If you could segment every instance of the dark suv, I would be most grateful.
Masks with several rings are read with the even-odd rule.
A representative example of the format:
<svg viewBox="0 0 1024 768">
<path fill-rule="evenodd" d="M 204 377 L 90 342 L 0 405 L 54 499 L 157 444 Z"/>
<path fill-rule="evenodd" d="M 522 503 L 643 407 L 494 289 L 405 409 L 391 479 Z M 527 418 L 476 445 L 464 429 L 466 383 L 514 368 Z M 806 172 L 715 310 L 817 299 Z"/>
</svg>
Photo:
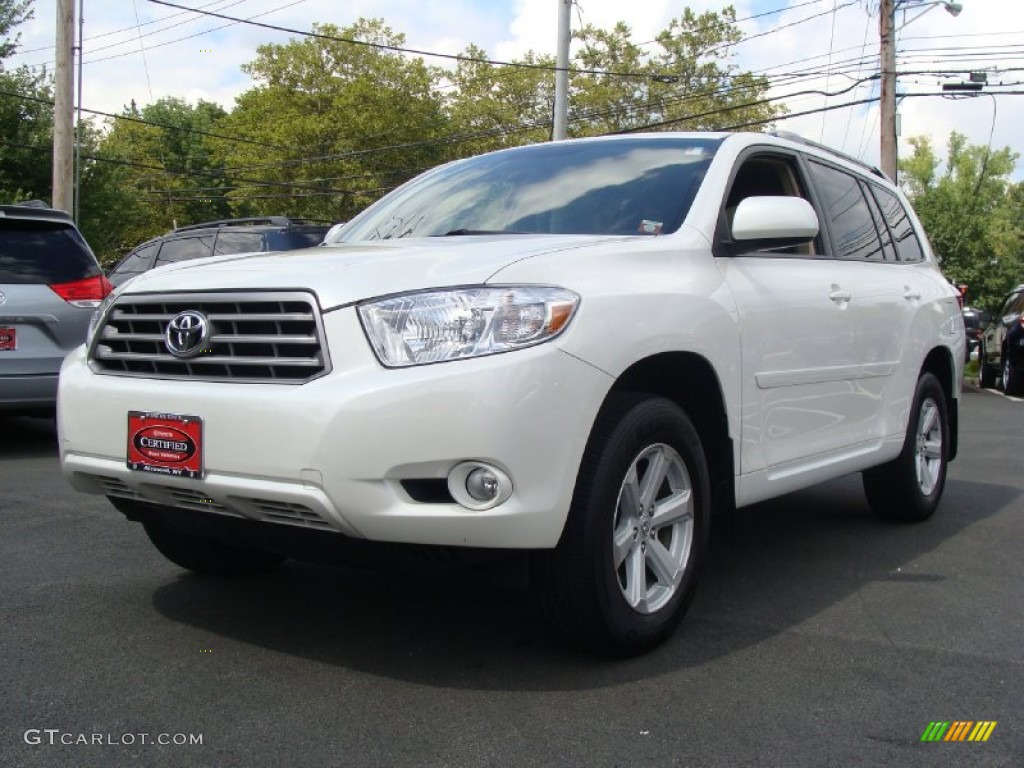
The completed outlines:
<svg viewBox="0 0 1024 768">
<path fill-rule="evenodd" d="M 180 227 L 165 235 L 145 242 L 126 255 L 109 273 L 110 282 L 116 286 L 137 275 L 155 267 L 177 262 L 216 255 L 291 250 L 319 245 L 330 228 L 330 224 L 318 223 L 278 216 L 215 221 Z"/>
<path fill-rule="evenodd" d="M 1008 395 L 1024 395 L 1024 283 L 1010 291 L 997 315 L 984 329 L 979 348 L 979 380 L 982 387 L 993 387 L 997 376 L 1001 375 L 1004 392 Z"/>
<path fill-rule="evenodd" d="M 68 214 L 38 204 L 0 205 L 0 412 L 31 412 L 52 413 L 56 401 L 58 373 L 65 354 L 85 341 L 89 322 L 95 309 L 111 289 L 95 257 Z"/>
<path fill-rule="evenodd" d="M 964 306 L 962 313 L 965 328 L 966 340 L 966 359 L 969 360 L 974 352 L 979 349 L 982 335 L 991 318 L 990 314 L 986 311 Z"/>
</svg>

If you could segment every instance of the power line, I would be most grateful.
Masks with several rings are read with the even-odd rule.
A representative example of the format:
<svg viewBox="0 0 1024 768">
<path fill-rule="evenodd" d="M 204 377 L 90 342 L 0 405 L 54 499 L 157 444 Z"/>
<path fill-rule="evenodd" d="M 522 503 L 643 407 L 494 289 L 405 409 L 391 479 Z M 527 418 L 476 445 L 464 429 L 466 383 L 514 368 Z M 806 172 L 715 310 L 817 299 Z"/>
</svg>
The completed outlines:
<svg viewBox="0 0 1024 768">
<path fill-rule="evenodd" d="M 91 114 L 170 130 L 174 130 L 204 136 L 269 148 L 284 150 L 290 150 L 292 147 L 264 142 L 182 126 L 178 126 L 140 118 L 128 115 L 121 115 L 82 107 L 82 111 Z M 24 94 L 0 89 L 0 96 L 6 96 L 49 105 L 52 107 L 54 101 Z"/>
</svg>

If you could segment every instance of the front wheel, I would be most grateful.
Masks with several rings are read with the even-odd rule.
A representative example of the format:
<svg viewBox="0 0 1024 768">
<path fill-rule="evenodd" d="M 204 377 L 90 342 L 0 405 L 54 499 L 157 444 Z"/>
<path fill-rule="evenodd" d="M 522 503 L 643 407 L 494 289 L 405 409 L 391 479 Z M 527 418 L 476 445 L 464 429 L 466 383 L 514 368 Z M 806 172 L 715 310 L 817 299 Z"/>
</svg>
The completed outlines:
<svg viewBox="0 0 1024 768">
<path fill-rule="evenodd" d="M 869 504 L 877 516 L 884 519 L 907 522 L 923 521 L 931 516 L 937 507 L 943 491 L 948 461 L 949 441 L 948 409 L 945 393 L 934 374 L 925 373 L 918 380 L 902 452 L 896 459 L 882 466 L 863 472 L 863 483 Z"/>
<path fill-rule="evenodd" d="M 536 554 L 533 573 L 542 611 L 555 634 L 572 645 L 611 655 L 628 656 L 647 651 L 668 637 L 678 624 L 692 599 L 707 540 L 710 509 L 709 474 L 700 438 L 686 414 L 668 399 L 639 395 L 615 395 L 601 412 L 584 456 L 566 526 L 556 550 Z"/>
</svg>

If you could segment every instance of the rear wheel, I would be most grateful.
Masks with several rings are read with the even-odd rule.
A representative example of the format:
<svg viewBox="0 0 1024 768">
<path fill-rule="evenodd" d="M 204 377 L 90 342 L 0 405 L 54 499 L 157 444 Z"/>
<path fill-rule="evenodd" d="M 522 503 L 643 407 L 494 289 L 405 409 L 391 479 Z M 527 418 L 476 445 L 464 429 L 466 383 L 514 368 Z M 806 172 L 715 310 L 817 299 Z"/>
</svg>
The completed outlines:
<svg viewBox="0 0 1024 768">
<path fill-rule="evenodd" d="M 995 386 L 996 374 L 996 370 L 986 362 L 986 352 L 983 344 L 979 344 L 978 350 L 979 370 L 979 386 L 982 388 L 991 388 Z"/>
<path fill-rule="evenodd" d="M 670 636 L 692 599 L 707 540 L 710 507 L 708 469 L 699 436 L 685 413 L 668 399 L 635 395 L 615 395 L 601 413 L 584 457 L 565 530 L 557 549 L 535 556 L 534 575 L 543 613 L 555 634 L 564 641 L 596 652 L 625 656 L 642 653 Z"/>
<path fill-rule="evenodd" d="M 943 491 L 948 459 L 949 433 L 946 397 L 939 381 L 933 374 L 925 373 L 919 378 L 911 411 L 903 450 L 897 459 L 863 473 L 863 482 L 868 502 L 877 516 L 884 519 L 909 522 L 926 520 L 935 512 Z"/>
<path fill-rule="evenodd" d="M 146 522 L 144 528 L 153 545 L 168 559 L 177 565 L 200 574 L 222 576 L 249 576 L 267 573 L 278 567 L 285 557 L 271 552 L 234 547 L 213 539 L 185 534 L 160 523 Z"/>
<path fill-rule="evenodd" d="M 1018 396 L 1024 393 L 1024 378 L 1013 365 L 1006 351 L 1004 351 L 1003 358 L 1003 376 L 1002 380 L 1004 393 L 1011 396 Z"/>
</svg>

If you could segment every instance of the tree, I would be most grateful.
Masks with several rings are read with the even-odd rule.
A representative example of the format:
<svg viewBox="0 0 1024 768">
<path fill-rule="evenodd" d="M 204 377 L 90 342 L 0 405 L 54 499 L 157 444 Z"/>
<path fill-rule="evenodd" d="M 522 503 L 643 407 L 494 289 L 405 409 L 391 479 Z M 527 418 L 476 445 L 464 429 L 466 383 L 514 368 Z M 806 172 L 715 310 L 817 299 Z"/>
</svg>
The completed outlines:
<svg viewBox="0 0 1024 768">
<path fill-rule="evenodd" d="M 51 191 L 52 143 L 52 90 L 45 74 L 33 75 L 25 67 L 17 70 L 0 72 L 0 202 L 8 203 L 35 198 L 49 200 Z"/>
<path fill-rule="evenodd" d="M 105 261 L 112 260 L 140 242 L 175 226 L 229 217 L 232 213 L 225 195 L 233 186 L 208 135 L 227 114 L 219 105 L 201 100 L 194 105 L 177 98 L 165 98 L 140 109 L 133 103 L 124 109 L 120 117 L 111 119 L 95 153 L 83 158 L 82 228 L 97 254 Z"/>
<path fill-rule="evenodd" d="M 751 123 L 767 124 L 784 109 L 763 101 L 769 86 L 768 81 L 727 63 L 729 47 L 742 40 L 742 34 L 735 26 L 735 12 L 730 6 L 719 12 L 706 12 L 697 16 L 688 8 L 655 38 L 656 51 L 647 51 L 632 41 L 632 30 L 622 21 L 609 31 L 587 26 L 574 35 L 582 42 L 578 68 L 607 74 L 580 73 L 572 78 L 570 126 L 572 135 L 589 135 L 641 129 L 654 130 L 712 130 Z"/>
<path fill-rule="evenodd" d="M 569 136 L 579 137 L 631 130 L 706 130 L 747 123 L 766 124 L 785 109 L 763 101 L 769 85 L 767 80 L 727 64 L 729 47 L 742 39 L 731 7 L 719 12 L 696 15 L 688 9 L 657 36 L 653 52 L 632 41 L 632 30 L 622 21 L 608 31 L 589 25 L 573 35 L 581 44 L 570 74 Z M 464 154 L 548 139 L 553 115 L 554 59 L 529 52 L 510 66 L 489 65 L 485 51 L 472 45 L 462 53 L 475 61 L 461 61 L 449 78 L 453 89 L 448 97 L 448 112 L 459 136 L 475 137 L 460 140 L 453 151 Z"/>
<path fill-rule="evenodd" d="M 16 51 L 20 38 L 20 34 L 11 35 L 13 29 L 33 17 L 32 0 L 0 0 L 0 73 L 4 70 L 3 61 Z"/>
<path fill-rule="evenodd" d="M 953 132 L 948 140 L 946 161 L 944 165 L 925 136 L 909 139 L 914 154 L 900 162 L 901 181 L 942 262 L 942 270 L 952 281 L 968 284 L 968 301 L 971 305 L 994 310 L 1010 287 L 1021 282 L 1024 269 L 1024 189 L 1010 181 L 1018 156 L 1007 147 L 996 151 L 981 145 L 969 145 L 964 134 Z"/>
<path fill-rule="evenodd" d="M 256 59 L 242 68 L 254 78 L 255 86 L 238 97 L 233 112 L 219 125 L 219 132 L 233 134 L 247 141 L 216 141 L 224 163 L 239 175 L 259 182 L 241 181 L 229 195 L 233 210 L 291 214 L 326 220 L 346 219 L 388 190 L 444 159 L 444 141 L 434 141 L 449 131 L 439 96 L 433 90 L 437 74 L 420 59 L 410 59 L 379 46 L 401 47 L 405 36 L 392 31 L 383 21 L 362 19 L 342 30 L 331 24 L 314 25 L 314 37 L 258 46 Z"/>
<path fill-rule="evenodd" d="M 464 50 L 455 70 L 446 76 L 450 86 L 446 107 L 455 136 L 448 148 L 451 158 L 457 158 L 508 147 L 544 141 L 550 138 L 554 99 L 554 59 L 549 56 L 539 56 L 531 52 L 513 62 L 513 66 L 504 66 L 487 63 L 487 52 L 472 44 Z"/>
</svg>

